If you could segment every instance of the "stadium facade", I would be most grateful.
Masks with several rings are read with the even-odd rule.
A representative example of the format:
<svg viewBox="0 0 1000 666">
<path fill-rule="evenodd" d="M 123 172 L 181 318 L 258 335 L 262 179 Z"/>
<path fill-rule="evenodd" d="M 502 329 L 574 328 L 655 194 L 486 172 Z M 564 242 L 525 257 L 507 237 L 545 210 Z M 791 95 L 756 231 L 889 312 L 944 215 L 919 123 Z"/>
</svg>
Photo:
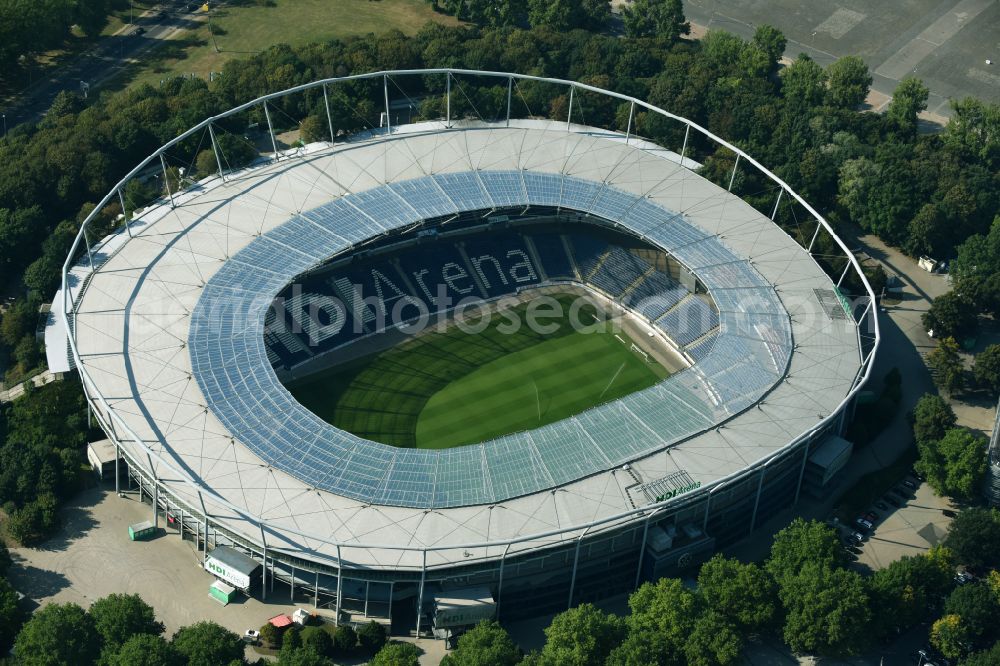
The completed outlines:
<svg viewBox="0 0 1000 666">
<path fill-rule="evenodd" d="M 857 392 L 869 376 L 879 336 L 872 292 L 853 256 L 816 211 L 751 157 L 693 123 L 633 98 L 568 81 L 461 69 L 377 73 L 318 82 L 270 95 L 203 122 L 151 155 L 110 192 L 84 225 L 66 264 L 58 309 L 67 322 L 69 356 L 79 371 L 93 413 L 128 466 L 120 488 L 137 486 L 170 527 L 193 539 L 206 557 L 219 545 L 233 546 L 264 564 L 252 594 L 282 594 L 335 611 L 338 620 L 376 617 L 424 633 L 454 621 L 435 616 L 435 602 L 486 589 L 502 619 L 545 613 L 630 590 L 644 580 L 680 572 L 751 533 L 758 524 L 827 482 L 821 448 L 842 431 Z M 386 334 L 371 322 L 400 302 L 443 313 L 442 294 L 486 301 L 562 282 L 595 292 L 643 322 L 690 366 L 649 388 L 553 424 L 474 445 L 438 450 L 394 448 L 334 428 L 298 404 L 278 379 L 313 358 Z M 328 109 L 338 85 L 382 83 L 388 127 L 279 152 L 271 118 L 285 95 L 323 94 L 331 138 L 337 135 Z M 164 171 L 181 145 L 200 136 L 213 148 L 219 171 L 131 214 L 117 231 L 92 245 L 88 230 L 106 207 L 125 203 L 130 181 Z M 218 134 L 227 119 L 262 109 L 271 149 L 246 169 L 228 170 Z M 451 118 L 451 100 L 462 83 L 492 78 L 509 91 L 505 116 L 498 118 Z M 448 112 L 442 120 L 394 126 L 391 122 L 409 80 L 440 81 Z M 535 84 L 569 96 L 569 118 L 557 123 L 513 110 L 521 89 Z M 696 143 L 725 145 L 736 158 L 722 187 L 698 175 L 689 151 Z M 629 111 L 625 131 L 573 123 L 585 98 L 609 100 Z M 673 152 L 634 135 L 639 113 L 676 124 L 682 144 Z M 770 216 L 730 191 L 747 172 L 764 179 Z M 788 212 L 807 229 L 805 248 L 771 220 Z M 320 288 L 323 283 L 348 305 L 315 317 Z M 836 274 L 831 280 L 812 253 L 821 234 L 828 239 L 823 263 Z M 862 294 L 851 301 L 839 288 L 849 278 Z M 272 306 L 279 293 L 291 307 L 281 315 Z M 352 288 L 375 298 L 354 303 Z"/>
</svg>

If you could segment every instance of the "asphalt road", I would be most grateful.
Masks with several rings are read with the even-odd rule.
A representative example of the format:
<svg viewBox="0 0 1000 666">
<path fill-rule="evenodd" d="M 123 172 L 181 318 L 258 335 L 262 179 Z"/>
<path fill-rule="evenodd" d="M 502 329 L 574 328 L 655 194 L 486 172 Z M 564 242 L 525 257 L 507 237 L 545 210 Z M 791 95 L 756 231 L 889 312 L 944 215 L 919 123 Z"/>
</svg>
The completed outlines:
<svg viewBox="0 0 1000 666">
<path fill-rule="evenodd" d="M 201 20 L 201 14 L 188 12 L 187 7 L 194 3 L 175 1 L 161 3 L 145 13 L 136 17 L 134 25 L 124 27 L 119 33 L 104 38 L 91 50 L 81 55 L 73 62 L 50 72 L 44 79 L 36 82 L 9 107 L 0 110 L 5 116 L 8 131 L 18 124 L 29 121 L 37 121 L 43 117 L 60 91 L 66 90 L 81 92 L 81 81 L 90 84 L 90 94 L 96 93 L 102 84 L 154 47 L 161 45 L 180 31 L 195 27 Z"/>
</svg>

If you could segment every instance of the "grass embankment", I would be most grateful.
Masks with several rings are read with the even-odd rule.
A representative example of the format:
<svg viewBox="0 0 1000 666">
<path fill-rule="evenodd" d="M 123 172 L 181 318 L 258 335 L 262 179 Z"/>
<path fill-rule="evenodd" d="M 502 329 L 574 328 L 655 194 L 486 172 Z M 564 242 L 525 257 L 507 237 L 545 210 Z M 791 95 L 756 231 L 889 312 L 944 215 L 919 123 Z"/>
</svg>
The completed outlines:
<svg viewBox="0 0 1000 666">
<path fill-rule="evenodd" d="M 211 71 L 220 72 L 226 61 L 262 51 L 275 44 L 283 43 L 293 46 L 397 29 L 408 35 L 414 34 L 428 21 L 457 26 L 458 21 L 452 17 L 434 12 L 423 0 L 336 0 L 277 0 L 274 6 L 244 3 L 213 8 L 209 17 L 199 10 L 187 16 L 192 19 L 190 28 L 179 32 L 165 44 L 144 55 L 141 62 L 130 69 L 126 76 L 129 84 L 146 83 L 156 84 L 162 79 L 191 73 L 207 79 Z M 215 34 L 213 39 L 207 18 L 211 19 Z"/>
</svg>

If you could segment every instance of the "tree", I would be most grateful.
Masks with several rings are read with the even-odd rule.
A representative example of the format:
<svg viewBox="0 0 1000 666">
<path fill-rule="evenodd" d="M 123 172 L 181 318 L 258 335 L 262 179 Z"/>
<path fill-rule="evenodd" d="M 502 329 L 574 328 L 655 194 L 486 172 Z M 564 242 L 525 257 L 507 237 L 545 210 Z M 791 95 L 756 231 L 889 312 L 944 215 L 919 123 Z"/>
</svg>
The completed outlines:
<svg viewBox="0 0 1000 666">
<path fill-rule="evenodd" d="M 520 662 L 522 654 L 520 650 L 503 627 L 494 621 L 482 621 L 459 638 L 455 650 L 442 660 L 442 666 L 514 666 Z"/>
<path fill-rule="evenodd" d="M 264 646 L 273 649 L 280 649 L 282 645 L 282 631 L 268 621 L 259 628 L 260 640 Z"/>
<path fill-rule="evenodd" d="M 419 651 L 412 643 L 391 642 L 384 645 L 375 655 L 369 663 L 369 666 L 418 666 L 419 660 Z"/>
<path fill-rule="evenodd" d="M 797 107 L 803 107 L 810 108 L 818 106 L 822 103 L 826 93 L 826 72 L 805 53 L 799 55 L 793 63 L 781 72 L 782 90 L 784 98 Z"/>
<path fill-rule="evenodd" d="M 241 660 L 244 652 L 244 645 L 240 636 L 211 621 L 202 621 L 181 628 L 173 636 L 172 645 L 187 659 L 189 666 L 215 666 Z"/>
<path fill-rule="evenodd" d="M 784 53 L 788 41 L 781 31 L 773 26 L 766 24 L 761 24 L 755 30 L 752 42 L 766 54 L 768 59 L 769 64 L 768 73 L 772 73 L 777 70 L 777 65 Z"/>
<path fill-rule="evenodd" d="M 28 666 L 81 666 L 94 663 L 100 653 L 100 637 L 95 629 L 93 619 L 77 604 L 50 604 L 37 611 L 21 630 L 15 641 L 15 651 L 18 663 Z"/>
<path fill-rule="evenodd" d="M 304 646 L 293 647 L 286 645 L 279 653 L 278 659 L 276 663 L 279 666 L 334 666 L 332 661 L 312 648 Z"/>
<path fill-rule="evenodd" d="M 342 655 L 348 654 L 354 651 L 358 643 L 358 636 L 354 629 L 348 625 L 342 625 L 337 627 L 332 637 L 333 643 L 333 649 L 335 653 Z"/>
<path fill-rule="evenodd" d="M 331 657 L 334 652 L 334 641 L 330 633 L 321 626 L 307 626 L 302 629 L 301 635 L 303 647 L 310 649 L 322 656 Z M 350 628 L 346 626 L 343 628 Z"/>
<path fill-rule="evenodd" d="M 860 106 L 866 98 L 873 79 L 867 66 L 859 56 L 846 56 L 829 65 L 826 71 L 828 86 L 826 98 L 829 105 L 845 109 L 853 110 Z"/>
<path fill-rule="evenodd" d="M 610 653 L 607 663 L 611 666 L 625 666 L 635 664 L 653 664 L 668 665 L 684 663 L 684 647 L 694 628 L 695 622 L 703 610 L 703 603 L 696 593 L 686 588 L 680 580 L 663 578 L 654 583 L 645 583 L 629 597 L 630 614 L 625 618 L 627 633 L 625 641 Z"/>
<path fill-rule="evenodd" d="M 0 578 L 4 577 L 9 569 L 13 562 L 9 551 L 5 543 L 0 539 Z M 2 432 L 2 428 L 0 428 L 0 432 Z"/>
<path fill-rule="evenodd" d="M 701 566 L 698 578 L 698 588 L 709 607 L 718 612 L 745 631 L 753 633 L 762 632 L 776 620 L 778 608 L 777 587 L 771 576 L 758 565 L 753 563 L 743 563 L 733 558 L 727 558 L 719 553 Z"/>
<path fill-rule="evenodd" d="M 950 405 L 938 395 L 930 394 L 925 394 L 918 401 L 913 410 L 913 430 L 915 439 L 918 445 L 922 445 L 938 441 L 956 424 L 957 418 Z"/>
<path fill-rule="evenodd" d="M 929 91 L 920 80 L 914 77 L 908 76 L 901 81 L 897 87 L 885 113 L 886 120 L 893 126 L 906 134 L 913 135 L 916 131 L 918 114 L 926 108 Z"/>
<path fill-rule="evenodd" d="M 0 654 L 6 654 L 13 642 L 25 618 L 18 604 L 18 597 L 16 592 L 6 579 L 0 576 Z"/>
<path fill-rule="evenodd" d="M 991 639 L 996 636 L 996 617 L 1000 609 L 992 592 L 985 583 L 975 583 L 959 586 L 954 589 L 945 601 L 944 614 L 959 616 L 968 633 L 973 640 Z"/>
<path fill-rule="evenodd" d="M 930 307 L 922 316 L 922 322 L 927 330 L 933 330 L 936 338 L 950 337 L 961 339 L 973 333 L 977 326 L 977 320 L 976 309 L 969 299 L 954 291 L 950 291 L 934 299 Z"/>
<path fill-rule="evenodd" d="M 971 97 L 967 97 L 961 100 L 951 100 L 953 115 L 945 129 L 945 140 L 947 144 L 973 159 L 977 159 L 994 168 L 1000 163 L 1000 104 L 992 103 Z"/>
<path fill-rule="evenodd" d="M 370 621 L 369 623 L 362 625 L 358 628 L 357 635 L 360 644 L 362 648 L 370 653 L 374 653 L 380 650 L 387 640 L 387 633 L 385 627 L 375 621 Z"/>
<path fill-rule="evenodd" d="M 765 565 L 766 570 L 770 573 L 780 586 L 785 579 L 796 575 L 808 564 L 815 564 L 831 568 L 842 566 L 847 561 L 835 530 L 816 520 L 807 521 L 797 517 L 791 524 L 777 533 L 773 539 L 770 556 Z"/>
<path fill-rule="evenodd" d="M 915 464 L 915 468 L 926 476 L 927 481 L 937 493 L 968 500 L 978 496 L 987 467 L 986 452 L 987 440 L 982 436 L 962 428 L 955 428 L 948 431 L 942 439 L 918 445 L 919 457 Z"/>
<path fill-rule="evenodd" d="M 185 662 L 183 656 L 169 643 L 162 636 L 149 634 L 136 634 L 125 641 L 107 661 L 109 666 L 182 666 Z"/>
<path fill-rule="evenodd" d="M 805 564 L 799 573 L 788 578 L 782 584 L 779 594 L 786 612 L 786 618 L 783 633 L 784 640 L 795 653 L 812 653 L 831 656 L 856 654 L 864 648 L 870 638 L 869 627 L 871 620 L 870 604 L 863 580 L 855 572 L 844 569 L 835 569 L 814 562 Z"/>
<path fill-rule="evenodd" d="M 962 666 L 994 666 L 1000 662 L 1000 642 L 996 642 L 991 648 L 971 654 L 966 659 L 961 662 Z"/>
<path fill-rule="evenodd" d="M 154 609 L 136 594 L 125 594 L 113 593 L 94 602 L 89 611 L 96 629 L 108 647 L 117 648 L 134 635 L 143 634 L 160 635 L 164 630 L 163 624 L 155 619 Z"/>
<path fill-rule="evenodd" d="M 645 37 L 656 37 L 669 42 L 675 42 L 683 35 L 690 34 L 690 25 L 685 19 L 681 0 L 635 0 L 630 4 L 626 4 L 622 11 L 624 27 L 627 35 L 632 38 Z"/>
<path fill-rule="evenodd" d="M 951 249 L 951 235 L 953 231 L 953 225 L 941 207 L 933 203 L 927 203 L 920 208 L 908 225 L 908 234 L 903 245 L 904 251 L 911 256 L 928 255 L 934 257 L 949 253 Z"/>
<path fill-rule="evenodd" d="M 878 627 L 878 634 L 891 637 L 893 629 L 906 630 L 918 623 L 927 615 L 929 605 L 946 594 L 952 585 L 953 565 L 948 554 L 938 546 L 934 552 L 915 556 L 905 556 L 876 571 L 869 582 L 873 608 L 873 618 Z"/>
<path fill-rule="evenodd" d="M 966 627 L 958 615 L 945 615 L 933 623 L 930 633 L 930 642 L 941 654 L 950 659 L 958 659 L 965 653 L 970 637 Z"/>
<path fill-rule="evenodd" d="M 539 664 L 546 666 L 602 666 L 612 649 L 618 645 L 624 637 L 624 624 L 621 619 L 614 615 L 606 613 L 589 603 L 585 603 L 554 616 L 551 624 L 545 629 L 546 641 L 540 653 Z"/>
<path fill-rule="evenodd" d="M 282 649 L 295 649 L 303 646 L 301 632 L 299 626 L 293 624 L 283 630 L 281 644 L 282 642 Z"/>
<path fill-rule="evenodd" d="M 995 510 L 974 507 L 961 510 L 951 523 L 944 545 L 953 552 L 957 561 L 972 567 L 983 568 L 1000 568 L 1000 517 Z"/>
<path fill-rule="evenodd" d="M 579 11 L 578 3 L 573 0 L 528 0 L 528 20 L 532 27 L 547 27 L 555 31 L 566 31 L 574 27 L 574 10 Z"/>
<path fill-rule="evenodd" d="M 44 236 L 45 226 L 41 208 L 37 205 L 28 208 L 10 210 L 0 207 L 0 266 L 6 270 L 16 271 L 24 267 L 37 251 L 37 246 Z M 13 344 L 5 335 L 4 338 L 8 344 Z"/>
<path fill-rule="evenodd" d="M 28 502 L 10 516 L 7 527 L 9 534 L 23 545 L 32 545 L 37 543 L 50 533 L 58 523 L 56 498 L 51 494 L 47 492 Z"/>
<path fill-rule="evenodd" d="M 973 368 L 973 376 L 977 384 L 986 388 L 995 396 L 1000 390 L 1000 345 L 995 344 L 987 346 L 980 354 L 975 356 Z"/>
<path fill-rule="evenodd" d="M 938 341 L 938 345 L 925 358 L 936 385 L 951 395 L 963 385 L 964 365 L 959 354 L 959 346 L 953 337 L 946 337 Z M 925 313 L 925 324 L 927 323 L 926 319 L 927 313 Z"/>
<path fill-rule="evenodd" d="M 708 610 L 697 618 L 683 648 L 687 664 L 694 666 L 727 666 L 738 662 L 743 646 L 743 638 L 725 616 L 713 610 Z"/>
</svg>

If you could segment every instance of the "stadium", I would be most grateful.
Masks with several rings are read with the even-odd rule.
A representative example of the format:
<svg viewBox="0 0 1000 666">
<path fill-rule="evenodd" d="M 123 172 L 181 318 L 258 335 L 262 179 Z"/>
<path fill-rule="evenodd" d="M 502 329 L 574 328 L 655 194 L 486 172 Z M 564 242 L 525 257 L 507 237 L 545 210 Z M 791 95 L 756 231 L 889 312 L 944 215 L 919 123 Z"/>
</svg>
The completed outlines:
<svg viewBox="0 0 1000 666">
<path fill-rule="evenodd" d="M 375 618 L 399 632 L 442 635 L 490 615 L 507 621 L 631 591 L 643 581 L 682 573 L 809 493 L 819 494 L 851 452 L 839 436 L 871 368 L 879 337 L 873 294 L 855 258 L 815 210 L 753 158 L 697 125 L 632 97 L 573 82 L 515 74 L 446 69 L 384 72 L 324 80 L 263 97 L 209 119 L 167 143 L 128 174 L 88 217 L 66 262 L 56 309 L 65 319 L 65 340 L 46 339 L 50 356 L 66 352 L 79 373 L 93 414 L 114 444 L 116 490 L 136 489 L 169 528 L 193 540 L 207 561 L 220 545 L 241 552 L 256 563 L 247 592 L 262 597 L 279 594 L 326 611 L 339 623 Z M 309 95 L 325 112 L 329 139 L 280 150 L 273 118 L 283 98 Z M 331 112 L 339 85 L 377 89 L 383 107 L 366 132 L 338 133 Z M 253 111 L 266 121 L 266 148 L 242 168 L 230 168 L 221 132 Z M 452 115 L 453 99 L 484 81 L 506 91 L 506 113 Z M 186 181 L 169 175 L 179 149 L 198 140 L 211 147 L 217 173 Z M 516 103 L 532 85 L 568 99 L 566 120 L 537 117 Z M 727 147 L 735 161 L 719 185 L 698 174 L 697 147 Z M 681 145 L 672 150 L 637 136 L 639 115 L 674 125 Z M 443 118 L 399 124 L 400 109 L 418 105 L 417 92 L 443 100 Z M 587 125 L 584 110 L 598 98 L 620 107 L 622 127 Z M 131 206 L 132 181 L 154 181 L 162 170 L 163 196 Z M 101 213 L 121 204 L 119 228 L 97 241 Z M 766 191 L 741 196 L 733 187 L 750 171 L 767 183 Z M 549 328 L 502 326 L 537 314 L 543 303 Z M 773 220 L 791 216 L 804 230 L 802 244 Z"/>
</svg>

